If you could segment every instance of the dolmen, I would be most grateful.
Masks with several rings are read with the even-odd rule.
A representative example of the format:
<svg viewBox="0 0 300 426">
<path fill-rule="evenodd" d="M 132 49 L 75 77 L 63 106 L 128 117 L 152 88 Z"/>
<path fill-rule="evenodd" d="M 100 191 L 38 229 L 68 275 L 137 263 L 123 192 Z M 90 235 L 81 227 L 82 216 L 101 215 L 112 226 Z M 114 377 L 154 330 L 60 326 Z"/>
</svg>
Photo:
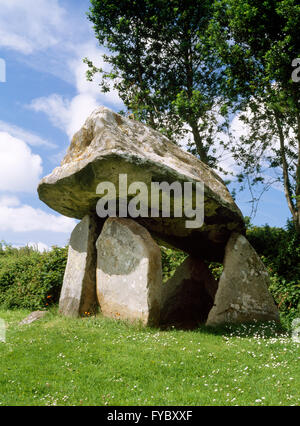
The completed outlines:
<svg viewBox="0 0 300 426">
<path fill-rule="evenodd" d="M 79 132 L 75 134 L 61 166 L 40 181 L 38 192 L 40 199 L 60 214 L 80 220 L 70 237 L 68 259 L 59 304 L 60 311 L 63 315 L 77 317 L 100 310 L 107 317 L 132 321 L 139 321 L 148 326 L 169 325 L 197 326 L 200 322 L 212 326 L 227 323 L 278 320 L 278 310 L 268 289 L 270 281 L 267 271 L 258 255 L 245 237 L 245 226 L 243 216 L 221 178 L 211 169 L 194 156 L 184 151 L 160 133 L 141 123 L 118 114 L 105 107 L 99 107 L 93 112 Z M 170 280 L 162 284 L 161 246 L 170 247 L 184 251 L 188 256 L 178 268 Z M 207 265 L 211 261 L 223 263 L 224 268 L 219 283 L 214 279 Z"/>
</svg>

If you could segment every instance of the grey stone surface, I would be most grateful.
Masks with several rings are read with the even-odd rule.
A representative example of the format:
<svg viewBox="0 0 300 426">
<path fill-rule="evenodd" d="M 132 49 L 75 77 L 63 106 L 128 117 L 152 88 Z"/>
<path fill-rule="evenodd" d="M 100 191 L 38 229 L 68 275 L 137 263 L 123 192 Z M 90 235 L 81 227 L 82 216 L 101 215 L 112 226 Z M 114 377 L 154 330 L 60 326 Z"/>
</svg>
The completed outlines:
<svg viewBox="0 0 300 426">
<path fill-rule="evenodd" d="M 203 182 L 205 189 L 205 210 L 204 225 L 195 229 L 187 229 L 186 224 L 187 217 L 156 218 L 152 217 L 138 219 L 139 223 L 146 227 L 157 240 L 183 250 L 195 256 L 211 260 L 222 260 L 226 244 L 232 231 L 244 233 L 244 224 L 242 215 L 220 177 L 206 165 L 192 155 L 182 150 L 160 133 L 141 123 L 121 116 L 104 107 L 100 107 L 93 112 L 79 132 L 74 136 L 66 156 L 61 165 L 41 181 L 38 190 L 40 199 L 53 209 L 66 216 L 82 219 L 85 215 L 96 212 L 96 205 L 99 198 L 96 194 L 96 189 L 99 183 L 108 181 L 114 183 L 118 191 L 119 174 L 128 174 L 128 186 L 133 182 L 144 182 L 150 194 L 151 182 L 178 182 L 182 184 L 186 182 Z"/>
<path fill-rule="evenodd" d="M 43 318 L 47 313 L 47 311 L 36 311 L 34 312 L 33 312 L 23 320 L 18 324 L 20 325 L 28 325 Z"/>
<path fill-rule="evenodd" d="M 159 321 L 161 302 L 162 281 L 161 258 L 160 248 L 154 241 L 147 230 L 130 219 L 108 218 L 97 241 L 97 294 L 100 307 L 104 316 L 132 321 L 139 320 L 145 325 L 157 325 Z"/>
<path fill-rule="evenodd" d="M 225 323 L 237 323 L 250 322 L 254 320 L 263 321 L 274 320 L 279 321 L 279 316 L 278 311 L 273 299 L 268 289 L 270 280 L 266 269 L 258 255 L 244 236 L 234 233 L 231 237 L 226 247 L 224 263 L 224 270 L 220 279 L 214 305 L 215 305 L 208 316 L 207 325 L 212 326 Z"/>
<path fill-rule="evenodd" d="M 71 317 L 77 317 L 85 314 L 85 312 L 94 312 L 97 306 L 96 287 L 96 252 L 95 243 L 101 229 L 98 217 L 86 215 L 82 221 L 76 226 L 71 235 L 69 247 L 68 258 L 62 289 L 59 302 L 59 310 L 61 314 Z"/>
<path fill-rule="evenodd" d="M 172 277 L 163 285 L 162 298 L 161 325 L 177 325 L 189 328 L 196 326 L 200 323 L 205 323 L 209 313 L 213 306 L 215 296 L 218 284 L 212 275 L 206 264 L 202 260 L 190 257 L 188 257 L 177 269 Z"/>
</svg>

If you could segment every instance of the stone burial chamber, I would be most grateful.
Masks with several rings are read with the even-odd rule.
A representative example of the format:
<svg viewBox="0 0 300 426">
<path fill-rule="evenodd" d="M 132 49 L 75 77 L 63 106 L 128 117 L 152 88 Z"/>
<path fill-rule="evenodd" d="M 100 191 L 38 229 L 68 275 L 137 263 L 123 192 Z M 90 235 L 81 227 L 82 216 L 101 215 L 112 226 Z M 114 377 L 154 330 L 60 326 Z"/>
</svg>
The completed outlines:
<svg viewBox="0 0 300 426">
<path fill-rule="evenodd" d="M 123 117 L 104 107 L 99 107 L 89 117 L 80 131 L 75 134 L 67 153 L 60 166 L 40 182 L 38 189 L 40 199 L 57 212 L 80 220 L 71 235 L 68 258 L 59 304 L 62 315 L 78 317 L 99 310 L 108 317 L 133 321 L 137 320 L 148 326 L 173 325 L 192 327 L 202 323 L 213 326 L 218 324 L 259 320 L 278 320 L 278 310 L 268 290 L 269 278 L 266 270 L 258 255 L 246 239 L 243 216 L 220 177 L 206 165 L 192 155 L 183 151 L 164 136 L 142 123 Z M 171 189 L 174 182 L 184 188 L 189 185 L 192 206 L 197 205 L 197 187 L 201 184 L 203 188 L 203 222 L 190 227 L 185 224 L 192 218 L 186 214 L 185 197 L 175 199 L 175 192 L 169 191 L 171 208 L 167 212 L 163 192 L 157 200 L 156 215 L 150 207 L 143 216 L 127 217 L 120 209 L 111 217 L 98 217 L 99 198 L 104 195 L 108 204 L 122 201 L 126 208 L 135 200 L 130 188 L 146 188 L 148 196 L 139 202 L 150 206 L 150 195 L 154 185 L 169 185 Z M 163 284 L 160 245 L 183 250 L 188 256 L 167 283 Z M 219 282 L 214 279 L 207 265 L 211 261 L 223 262 L 224 269 Z M 107 185 L 115 190 L 99 194 L 99 185 Z M 126 176 L 126 198 L 120 180 L 120 176 Z"/>
</svg>

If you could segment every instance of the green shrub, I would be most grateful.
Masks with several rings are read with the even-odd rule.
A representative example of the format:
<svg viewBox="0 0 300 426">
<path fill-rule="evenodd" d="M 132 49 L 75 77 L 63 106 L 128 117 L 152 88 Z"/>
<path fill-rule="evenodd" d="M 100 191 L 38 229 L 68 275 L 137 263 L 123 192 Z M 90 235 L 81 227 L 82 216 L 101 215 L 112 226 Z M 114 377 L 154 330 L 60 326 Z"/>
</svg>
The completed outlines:
<svg viewBox="0 0 300 426">
<path fill-rule="evenodd" d="M 66 265 L 68 248 L 61 248 L 55 247 L 49 252 L 39 253 L 28 247 L 17 249 L 0 244 L 0 306 L 6 309 L 20 308 L 33 310 L 46 308 L 58 302 L 62 285 L 64 273 Z M 166 282 L 173 274 L 177 268 L 186 258 L 186 254 L 183 252 L 161 247 L 162 259 L 163 281 Z"/>
<path fill-rule="evenodd" d="M 7 250 L 2 250 L 0 258 L 0 305 L 7 309 L 20 308 L 33 310 L 44 309 L 58 302 L 60 292 L 63 280 L 67 257 L 67 248 L 61 248 L 55 247 L 49 252 L 39 253 L 29 248 L 20 250 L 8 248 Z"/>
<path fill-rule="evenodd" d="M 286 281 L 284 278 L 280 277 L 276 274 L 271 275 L 271 284 L 269 289 L 273 296 L 278 306 L 279 310 L 281 314 L 281 319 L 285 325 L 289 326 L 294 319 L 300 317 L 300 281 Z"/>
<path fill-rule="evenodd" d="M 176 270 L 183 262 L 187 258 L 187 254 L 179 250 L 169 249 L 170 248 L 161 247 L 162 260 L 162 264 L 163 282 L 164 283 L 173 276 Z M 208 266 L 216 280 L 219 280 L 223 270 L 223 264 L 215 262 L 210 262 L 212 263 L 208 263 Z"/>
<path fill-rule="evenodd" d="M 223 271 L 223 265 L 220 263 L 216 262 L 212 262 L 208 264 L 208 266 L 212 274 L 215 279 L 215 280 L 219 281 L 220 278 Z"/>
<path fill-rule="evenodd" d="M 163 247 L 161 247 L 162 262 L 162 266 L 163 282 L 164 283 L 173 276 L 173 275 L 175 271 L 178 267 L 185 259 L 187 256 L 184 252 Z"/>
</svg>

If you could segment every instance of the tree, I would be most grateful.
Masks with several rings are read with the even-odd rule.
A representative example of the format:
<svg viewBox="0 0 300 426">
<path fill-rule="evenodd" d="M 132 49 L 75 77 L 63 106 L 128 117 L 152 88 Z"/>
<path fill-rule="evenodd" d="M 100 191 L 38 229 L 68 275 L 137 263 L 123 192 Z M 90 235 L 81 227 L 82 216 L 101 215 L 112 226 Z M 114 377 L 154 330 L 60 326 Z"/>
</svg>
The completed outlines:
<svg viewBox="0 0 300 426">
<path fill-rule="evenodd" d="M 283 185 L 286 198 L 296 229 L 300 234 L 300 86 L 292 80 L 292 63 L 297 64 L 294 60 L 300 56 L 300 6 L 297 0 L 215 0 L 215 16 L 210 25 L 211 37 L 226 70 L 226 84 L 224 88 L 229 105 L 239 112 L 241 119 L 249 126 L 249 134 L 238 142 L 233 149 L 236 161 L 243 166 L 246 176 L 250 175 L 254 183 L 265 180 L 261 170 L 268 167 L 281 174 L 277 178 Z"/>
<path fill-rule="evenodd" d="M 182 139 L 185 134 L 191 134 L 190 150 L 207 164 L 216 167 L 216 131 L 218 127 L 217 114 L 222 104 L 219 88 L 222 73 L 217 62 L 216 56 L 210 46 L 207 32 L 213 13 L 212 2 L 208 0 L 118 0 L 91 0 L 89 18 L 93 23 L 96 36 L 100 44 L 108 49 L 108 54 L 104 55 L 104 60 L 110 67 L 110 72 L 96 67 L 87 58 L 85 62 L 89 65 L 88 78 L 93 79 L 94 75 L 100 72 L 102 76 L 101 88 L 105 93 L 112 87 L 118 91 L 120 97 L 129 111 L 139 120 L 162 132 L 175 141 Z"/>
</svg>

